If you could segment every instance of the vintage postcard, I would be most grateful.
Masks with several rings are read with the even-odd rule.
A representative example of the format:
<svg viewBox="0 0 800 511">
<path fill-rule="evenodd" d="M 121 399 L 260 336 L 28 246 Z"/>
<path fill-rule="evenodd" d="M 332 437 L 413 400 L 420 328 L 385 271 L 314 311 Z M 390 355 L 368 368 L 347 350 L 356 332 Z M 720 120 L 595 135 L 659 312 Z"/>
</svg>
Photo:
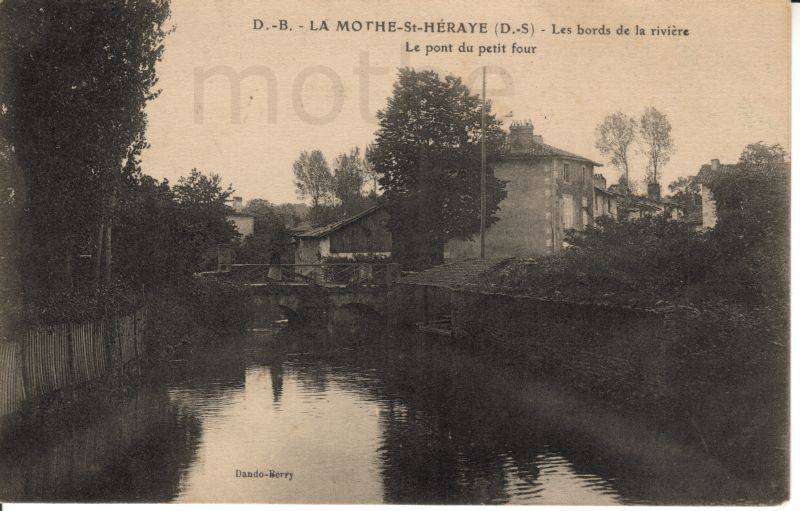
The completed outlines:
<svg viewBox="0 0 800 511">
<path fill-rule="evenodd" d="M 778 505 L 789 500 L 790 2 L 778 0 L 716 2 L 636 0 L 430 1 L 0 0 L 0 502 L 357 504 Z"/>
</svg>

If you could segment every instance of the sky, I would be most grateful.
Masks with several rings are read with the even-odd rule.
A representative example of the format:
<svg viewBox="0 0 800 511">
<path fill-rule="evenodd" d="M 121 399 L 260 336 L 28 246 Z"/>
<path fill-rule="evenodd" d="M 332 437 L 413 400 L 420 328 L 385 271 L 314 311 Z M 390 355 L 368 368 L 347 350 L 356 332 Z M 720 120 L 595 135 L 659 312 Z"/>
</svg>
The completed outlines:
<svg viewBox="0 0 800 511">
<path fill-rule="evenodd" d="M 161 95 L 147 106 L 149 148 L 143 155 L 144 172 L 173 182 L 193 168 L 218 174 L 246 200 L 260 197 L 277 203 L 298 201 L 293 182 L 292 164 L 302 150 L 321 149 L 331 164 L 337 154 L 371 142 L 378 123 L 374 113 L 385 106 L 399 67 L 407 66 L 460 76 L 476 93 L 480 91 L 480 68 L 487 66 L 487 96 L 497 114 L 518 120 L 531 120 L 544 142 L 607 164 L 599 170 L 613 184 L 619 173 L 595 147 L 595 127 L 609 114 L 618 110 L 638 117 L 650 105 L 664 112 L 671 121 L 675 150 L 661 177 L 664 185 L 680 176 L 691 175 L 712 158 L 733 163 L 748 143 L 763 141 L 789 147 L 790 91 L 790 3 L 779 0 L 711 2 L 677 1 L 602 1 L 470 2 L 291 2 L 267 0 L 172 0 L 172 32 L 165 41 L 165 54 L 157 69 Z M 435 22 L 486 22 L 489 34 L 335 32 L 337 20 Z M 688 28 L 689 36 L 616 36 L 620 23 L 627 26 Z M 519 29 L 525 22 L 534 28 L 533 36 L 521 34 L 494 35 L 498 22 Z M 577 35 L 578 27 L 609 27 L 611 35 Z M 285 19 L 292 30 L 254 30 L 254 19 L 261 19 L 267 29 Z M 480 45 L 506 44 L 506 53 L 477 54 Z M 426 45 L 453 45 L 453 52 L 425 55 Z M 632 178 L 642 180 L 646 161 L 637 155 Z M 511 54 L 511 44 L 537 47 L 534 54 Z M 312 20 L 317 28 L 325 19 L 331 31 L 310 31 Z M 473 45 L 474 53 L 458 53 L 460 42 Z M 571 34 L 553 34 L 553 26 L 572 28 Z M 239 85 L 239 95 L 232 91 L 230 77 Z M 408 52 L 417 44 L 422 52 Z"/>
</svg>

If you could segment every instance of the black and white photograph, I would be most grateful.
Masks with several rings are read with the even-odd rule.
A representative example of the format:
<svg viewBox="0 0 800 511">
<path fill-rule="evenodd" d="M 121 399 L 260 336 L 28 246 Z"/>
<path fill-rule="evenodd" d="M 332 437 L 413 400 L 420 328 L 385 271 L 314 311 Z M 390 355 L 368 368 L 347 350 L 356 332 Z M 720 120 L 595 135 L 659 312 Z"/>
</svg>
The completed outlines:
<svg viewBox="0 0 800 511">
<path fill-rule="evenodd" d="M 792 8 L 789 1 L 589 0 L 416 1 L 142 0 L 0 0 L 0 503 L 495 505 L 788 506 L 790 495 L 790 269 Z"/>
</svg>

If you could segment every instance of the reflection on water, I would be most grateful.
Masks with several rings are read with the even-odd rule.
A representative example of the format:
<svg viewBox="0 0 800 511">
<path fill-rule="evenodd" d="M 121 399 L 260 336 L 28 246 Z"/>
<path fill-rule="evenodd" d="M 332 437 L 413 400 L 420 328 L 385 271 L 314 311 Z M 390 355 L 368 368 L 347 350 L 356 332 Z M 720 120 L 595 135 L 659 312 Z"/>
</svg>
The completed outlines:
<svg viewBox="0 0 800 511">
<path fill-rule="evenodd" d="M 744 491 L 715 464 L 698 453 L 686 451 L 602 409 L 535 382 L 521 369 L 444 345 L 442 340 L 420 339 L 413 334 L 381 334 L 356 342 L 352 336 L 330 336 L 323 332 L 299 332 L 267 328 L 198 355 L 198 359 L 173 365 L 122 403 L 83 410 L 52 420 L 18 426 L 0 445 L 0 500 L 289 502 L 591 504 L 634 503 L 689 503 L 733 501 Z M 241 474 L 262 472 L 266 477 L 236 477 Z M 271 470 L 282 477 L 269 477 Z"/>
</svg>

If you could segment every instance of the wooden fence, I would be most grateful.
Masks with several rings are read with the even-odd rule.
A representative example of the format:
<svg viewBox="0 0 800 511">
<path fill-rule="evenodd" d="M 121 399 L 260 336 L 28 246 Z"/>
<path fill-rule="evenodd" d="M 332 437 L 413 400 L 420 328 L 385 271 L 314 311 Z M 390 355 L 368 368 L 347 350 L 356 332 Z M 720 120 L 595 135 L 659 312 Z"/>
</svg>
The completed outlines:
<svg viewBox="0 0 800 511">
<path fill-rule="evenodd" d="M 111 371 L 125 369 L 144 352 L 144 336 L 145 312 L 143 308 L 134 312 L 118 317 L 32 328 L 17 335 L 16 339 L 0 340 L 0 418 L 17 410 L 21 403 L 62 390 L 72 388 L 99 379 Z"/>
</svg>

